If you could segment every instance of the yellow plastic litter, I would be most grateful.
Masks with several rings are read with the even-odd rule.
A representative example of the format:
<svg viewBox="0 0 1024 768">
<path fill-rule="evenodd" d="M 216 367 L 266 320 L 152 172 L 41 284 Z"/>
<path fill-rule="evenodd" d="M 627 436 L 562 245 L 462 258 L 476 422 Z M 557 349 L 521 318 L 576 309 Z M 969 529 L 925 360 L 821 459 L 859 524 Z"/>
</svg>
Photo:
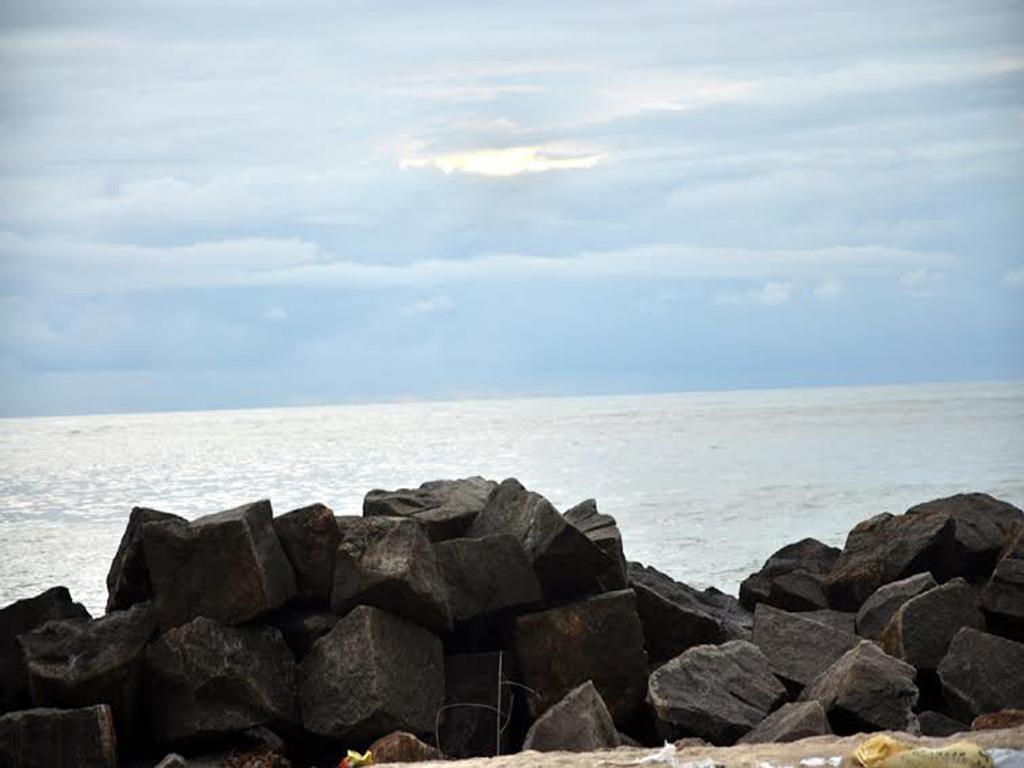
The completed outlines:
<svg viewBox="0 0 1024 768">
<path fill-rule="evenodd" d="M 361 766 L 373 766 L 373 756 L 371 751 L 369 750 L 362 754 L 354 750 L 348 750 L 346 756 L 339 765 L 339 768 L 358 768 Z"/>
<path fill-rule="evenodd" d="M 853 756 L 857 763 L 866 768 L 878 768 L 882 762 L 891 756 L 911 749 L 910 745 L 883 734 L 869 738 L 858 747 Z"/>
<path fill-rule="evenodd" d="M 993 768 L 993 762 L 990 756 L 975 744 L 963 741 L 936 748 L 915 747 L 885 735 L 879 735 L 865 741 L 854 753 L 855 760 L 865 768 Z"/>
</svg>

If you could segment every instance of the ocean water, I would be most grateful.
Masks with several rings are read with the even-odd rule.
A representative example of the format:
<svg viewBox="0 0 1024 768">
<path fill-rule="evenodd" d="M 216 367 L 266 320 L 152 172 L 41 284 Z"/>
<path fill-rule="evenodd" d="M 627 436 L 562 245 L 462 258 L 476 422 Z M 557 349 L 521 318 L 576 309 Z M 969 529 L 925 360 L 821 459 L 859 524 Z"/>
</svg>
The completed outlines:
<svg viewBox="0 0 1024 768">
<path fill-rule="evenodd" d="M 341 514 L 360 514 L 363 494 L 373 488 L 407 487 L 431 479 L 478 474 L 497 479 L 514 476 L 562 509 L 594 496 L 601 510 L 618 518 L 627 554 L 698 587 L 713 585 L 730 592 L 776 548 L 808 535 L 839 546 L 855 522 L 882 511 L 899 513 L 916 503 L 962 491 L 985 491 L 1020 506 L 1024 503 L 1024 382 L 860 388 L 835 388 L 377 405 L 0 420 L 0 606 L 62 583 L 96 615 L 105 603 L 105 577 L 132 505 L 149 506 L 191 518 L 261 498 L 270 498 L 278 514 L 319 500 Z"/>
</svg>

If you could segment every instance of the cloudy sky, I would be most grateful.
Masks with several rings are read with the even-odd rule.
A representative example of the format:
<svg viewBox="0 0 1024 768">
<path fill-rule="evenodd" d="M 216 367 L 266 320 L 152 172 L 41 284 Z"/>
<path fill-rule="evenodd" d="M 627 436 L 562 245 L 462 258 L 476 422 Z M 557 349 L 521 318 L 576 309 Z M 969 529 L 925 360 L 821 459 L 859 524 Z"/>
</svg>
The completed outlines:
<svg viewBox="0 0 1024 768">
<path fill-rule="evenodd" d="M 983 0 L 883 2 L 692 0 L 613 2 L 344 1 L 296 3 L 4 0 L 0 22 L 0 415 L 230 407 L 419 398 L 622 392 L 1024 377 L 1024 3 Z"/>
</svg>

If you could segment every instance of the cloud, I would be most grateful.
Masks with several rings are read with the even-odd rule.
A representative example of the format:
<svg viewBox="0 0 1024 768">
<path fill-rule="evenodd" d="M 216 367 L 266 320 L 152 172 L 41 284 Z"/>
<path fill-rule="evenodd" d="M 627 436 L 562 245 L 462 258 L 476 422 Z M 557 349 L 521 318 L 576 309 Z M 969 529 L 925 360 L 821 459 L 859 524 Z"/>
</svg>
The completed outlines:
<svg viewBox="0 0 1024 768">
<path fill-rule="evenodd" d="M 1007 287 L 1013 289 L 1019 289 L 1024 288 L 1024 267 L 1018 267 L 1005 273 L 1002 279 L 1002 283 Z"/>
<path fill-rule="evenodd" d="M 940 294 L 944 290 L 945 275 L 941 272 L 926 268 L 919 268 L 904 273 L 900 278 L 900 283 L 906 292 L 913 297 L 921 299 L 931 298 Z"/>
<path fill-rule="evenodd" d="M 814 286 L 813 291 L 814 297 L 822 301 L 834 301 L 839 299 L 842 295 L 844 288 L 844 282 L 834 279 L 828 279 Z"/>
<path fill-rule="evenodd" d="M 402 158 L 398 165 L 402 170 L 422 168 L 430 166 L 436 167 L 446 174 L 457 172 L 499 177 L 512 176 L 527 172 L 534 173 L 558 170 L 591 169 L 606 158 L 603 154 L 584 154 L 572 153 L 534 146 L 525 146 L 500 149 L 489 149 L 447 154 L 423 158 Z"/>
<path fill-rule="evenodd" d="M 716 302 L 723 304 L 756 305 L 765 306 L 779 306 L 789 301 L 794 292 L 794 284 L 787 282 L 770 281 L 757 288 L 751 289 L 745 292 L 737 293 L 723 293 L 716 295 Z"/>
<path fill-rule="evenodd" d="M 402 308 L 402 313 L 408 315 L 417 315 L 438 313 L 451 311 L 455 305 L 451 298 L 446 295 L 440 295 L 423 299 L 411 303 Z"/>
</svg>

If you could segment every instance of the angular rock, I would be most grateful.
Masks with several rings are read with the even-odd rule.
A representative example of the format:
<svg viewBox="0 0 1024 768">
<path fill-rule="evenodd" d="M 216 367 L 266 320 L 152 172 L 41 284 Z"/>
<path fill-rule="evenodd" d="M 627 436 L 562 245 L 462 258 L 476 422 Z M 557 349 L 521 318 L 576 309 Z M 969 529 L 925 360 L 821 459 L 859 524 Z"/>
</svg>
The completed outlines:
<svg viewBox="0 0 1024 768">
<path fill-rule="evenodd" d="M 824 710 L 819 702 L 814 701 L 787 703 L 769 715 L 739 740 L 740 744 L 780 743 L 796 741 L 807 737 L 831 734 L 831 730 Z"/>
<path fill-rule="evenodd" d="M 595 499 L 588 499 L 564 512 L 564 518 L 586 535 L 606 557 L 605 571 L 601 578 L 607 589 L 620 589 L 626 587 L 627 573 L 621 535 L 614 517 L 599 512 Z"/>
<path fill-rule="evenodd" d="M 719 746 L 730 745 L 748 732 L 786 700 L 786 690 L 770 671 L 768 660 L 758 648 L 748 641 L 734 640 L 719 646 L 704 645 L 691 648 L 658 669 L 650 676 L 648 700 L 655 712 L 661 736 L 667 741 L 686 735 L 695 735 Z"/>
<path fill-rule="evenodd" d="M 188 525 L 173 520 L 143 523 L 142 532 L 145 555 L 161 627 L 165 629 L 181 625 L 198 616 L 205 616 L 225 625 L 235 625 L 282 605 L 295 594 L 295 579 L 290 565 L 274 532 L 270 502 L 265 500 L 197 519 Z"/>
<path fill-rule="evenodd" d="M 275 628 L 257 625 L 229 627 L 205 617 L 197 617 L 188 623 L 167 631 L 146 652 L 147 695 L 150 711 L 150 723 L 154 740 L 161 746 L 186 745 L 264 725 L 285 727 L 297 723 L 295 662 L 280 632 Z"/>
<path fill-rule="evenodd" d="M 444 658 L 445 688 L 445 707 L 439 725 L 439 739 L 442 751 L 450 758 L 488 757 L 507 753 L 507 729 L 500 727 L 508 722 L 512 705 L 511 691 L 508 684 L 511 673 L 511 661 L 508 654 L 501 652 L 453 654 Z"/>
<path fill-rule="evenodd" d="M 332 611 L 343 615 L 357 605 L 370 605 L 419 624 L 439 634 L 446 634 L 452 629 L 452 621 L 446 584 L 438 563 L 435 549 L 420 525 L 412 520 L 390 517 L 368 517 L 364 518 L 341 518 L 339 524 L 342 536 L 336 557 L 331 605 Z"/>
<path fill-rule="evenodd" d="M 369 750 L 372 754 L 374 764 L 403 763 L 423 762 L 443 759 L 442 753 L 436 748 L 425 743 L 412 734 L 406 732 L 396 731 L 378 739 L 369 746 Z"/>
<path fill-rule="evenodd" d="M 540 604 L 543 598 L 540 584 L 521 544 L 514 536 L 496 535 L 476 539 L 462 538 L 438 543 L 435 548 L 437 558 L 446 586 L 453 617 L 456 622 L 466 622 L 493 614 L 507 609 Z"/>
<path fill-rule="evenodd" d="M 984 619 L 977 605 L 975 593 L 962 578 L 957 578 L 908 600 L 899 608 L 882 634 L 881 643 L 886 652 L 909 663 L 919 669 L 934 671 L 942 660 L 954 635 L 963 627 L 984 629 Z"/>
<path fill-rule="evenodd" d="M 930 572 L 940 584 L 959 575 L 970 581 L 984 580 L 992 572 L 1000 551 L 1013 531 L 1024 522 L 1024 513 L 1011 505 L 980 493 L 958 495 L 915 506 L 899 517 L 884 513 L 859 523 L 849 534 L 844 549 L 826 581 L 831 607 L 853 610 L 859 608 L 868 597 L 881 586 L 917 573 Z"/>
<path fill-rule="evenodd" d="M 916 724 L 912 710 L 919 697 L 914 668 L 908 664 L 885 654 L 879 646 L 870 641 L 861 641 L 856 647 L 846 653 L 804 690 L 799 701 L 818 701 L 825 710 L 834 733 L 842 735 L 879 730 L 910 730 Z"/>
<path fill-rule="evenodd" d="M 1013 728 L 1024 726 L 1024 709 L 1005 709 L 997 712 L 982 714 L 975 718 L 970 727 L 971 730 L 987 730 Z"/>
<path fill-rule="evenodd" d="M 958 632 L 951 643 L 947 654 L 938 667 L 938 674 L 947 708 L 950 714 L 965 722 L 973 721 L 978 715 L 1013 708 L 1020 709 L 1024 707 L 1024 644 L 967 627 Z"/>
<path fill-rule="evenodd" d="M 423 525 L 432 541 L 442 541 L 463 536 L 475 518 L 483 509 L 491 492 L 497 487 L 497 483 L 480 477 L 470 477 L 456 480 L 438 480 L 424 483 L 416 489 L 401 489 L 393 491 L 372 490 L 364 497 L 363 514 L 367 517 L 379 516 L 407 518 L 415 520 Z"/>
<path fill-rule="evenodd" d="M 635 592 L 647 650 L 651 661 L 663 661 L 674 657 L 690 647 L 705 644 L 718 644 L 735 639 L 749 639 L 752 631 L 753 617 L 732 597 L 712 589 L 700 591 L 674 580 L 654 568 L 631 562 L 628 567 L 630 585 Z"/>
<path fill-rule="evenodd" d="M 523 682 L 537 694 L 528 697 L 532 716 L 538 716 L 583 682 L 592 680 L 617 724 L 622 727 L 636 716 L 643 703 L 647 677 L 647 658 L 641 625 L 636 609 L 636 598 L 631 590 L 623 590 L 604 594 L 573 604 L 519 617 L 515 623 L 514 642 Z"/>
<path fill-rule="evenodd" d="M 828 606 L 824 588 L 824 577 L 829 573 L 841 551 L 812 538 L 806 538 L 798 542 L 785 546 L 770 556 L 759 571 L 753 574 L 741 583 L 739 595 L 741 604 L 751 612 L 758 603 L 765 603 L 785 610 L 796 611 L 805 611 L 823 608 Z"/>
<path fill-rule="evenodd" d="M 11 768 L 117 768 L 118 762 L 115 732 L 110 708 L 104 704 L 76 709 L 60 709 L 40 708 L 14 712 L 0 717 L 0 765 Z"/>
<path fill-rule="evenodd" d="M 273 518 L 273 527 L 283 550 L 292 567 L 295 577 L 297 598 L 302 601 L 326 605 L 330 601 L 336 552 L 341 538 L 333 511 L 323 504 L 313 504 Z"/>
<path fill-rule="evenodd" d="M 19 636 L 51 620 L 75 619 L 87 621 L 91 618 L 87 610 L 80 604 L 72 602 L 68 588 L 60 586 L 51 588 L 36 596 L 17 601 L 0 610 L 0 713 L 25 708 L 29 703 L 27 681 L 23 656 L 18 640 Z"/>
<path fill-rule="evenodd" d="M 560 751 L 569 752 L 585 752 L 604 749 L 612 749 L 619 746 L 619 739 L 614 722 L 603 700 L 590 680 L 572 690 L 560 701 L 547 710 L 532 724 L 525 737 L 523 749 L 544 752 Z"/>
<path fill-rule="evenodd" d="M 851 634 L 855 634 L 856 614 L 852 612 L 847 612 L 830 609 L 820 609 L 812 611 L 802 612 L 799 614 L 805 618 L 827 626 L 835 630 Z"/>
<path fill-rule="evenodd" d="M 944 737 L 971 730 L 969 726 L 942 713 L 930 710 L 919 712 L 918 717 L 921 735 L 927 736 Z"/>
<path fill-rule="evenodd" d="M 510 534 L 520 542 L 536 572 L 547 600 L 553 601 L 606 591 L 615 585 L 607 582 L 607 557 L 583 533 L 570 523 L 543 497 L 527 490 L 514 479 L 506 479 L 489 497 L 486 505 L 470 526 L 466 535 L 473 538 L 501 534 Z"/>
<path fill-rule="evenodd" d="M 924 572 L 885 585 L 876 590 L 862 605 L 856 617 L 856 632 L 867 639 L 877 640 L 888 625 L 892 618 L 902 605 L 912 598 L 937 586 L 937 583 L 930 573 Z"/>
<path fill-rule="evenodd" d="M 146 522 L 176 521 L 180 524 L 188 524 L 185 519 L 175 515 L 143 507 L 134 507 L 131 511 L 126 528 L 106 578 L 108 594 L 106 613 L 126 609 L 138 603 L 145 602 L 152 598 L 152 591 L 148 569 L 146 562 L 142 537 L 142 527 Z"/>
<path fill-rule="evenodd" d="M 134 733 L 142 698 L 142 670 L 144 649 L 158 627 L 152 603 L 142 603 L 124 611 L 117 611 L 94 621 L 66 620 L 49 622 L 20 637 L 26 665 L 31 700 L 35 706 L 73 708 L 101 704 L 110 705 L 119 734 L 126 741 Z"/>
<path fill-rule="evenodd" d="M 303 659 L 312 649 L 315 642 L 330 631 L 341 618 L 339 614 L 321 611 L 310 611 L 292 607 L 285 607 L 262 617 L 261 623 L 278 628 L 297 661 Z"/>
<path fill-rule="evenodd" d="M 1024 526 L 1013 538 L 996 566 L 990 579 L 983 592 L 982 603 L 991 630 L 1011 639 L 1024 642 Z"/>
<path fill-rule="evenodd" d="M 772 672 L 784 682 L 791 693 L 796 694 L 823 672 L 848 651 L 859 643 L 860 639 L 854 634 L 835 630 L 825 624 L 806 618 L 801 614 L 785 612 L 763 603 L 757 606 L 754 618 L 753 643 L 759 647 L 769 661 Z"/>
<path fill-rule="evenodd" d="M 424 734 L 434 731 L 436 715 L 444 700 L 444 675 L 441 641 L 427 630 L 373 607 L 359 606 L 338 622 L 330 632 L 315 643 L 313 649 L 301 665 L 299 688 L 305 729 L 321 736 L 353 743 L 368 741 L 395 730 Z"/>
</svg>

